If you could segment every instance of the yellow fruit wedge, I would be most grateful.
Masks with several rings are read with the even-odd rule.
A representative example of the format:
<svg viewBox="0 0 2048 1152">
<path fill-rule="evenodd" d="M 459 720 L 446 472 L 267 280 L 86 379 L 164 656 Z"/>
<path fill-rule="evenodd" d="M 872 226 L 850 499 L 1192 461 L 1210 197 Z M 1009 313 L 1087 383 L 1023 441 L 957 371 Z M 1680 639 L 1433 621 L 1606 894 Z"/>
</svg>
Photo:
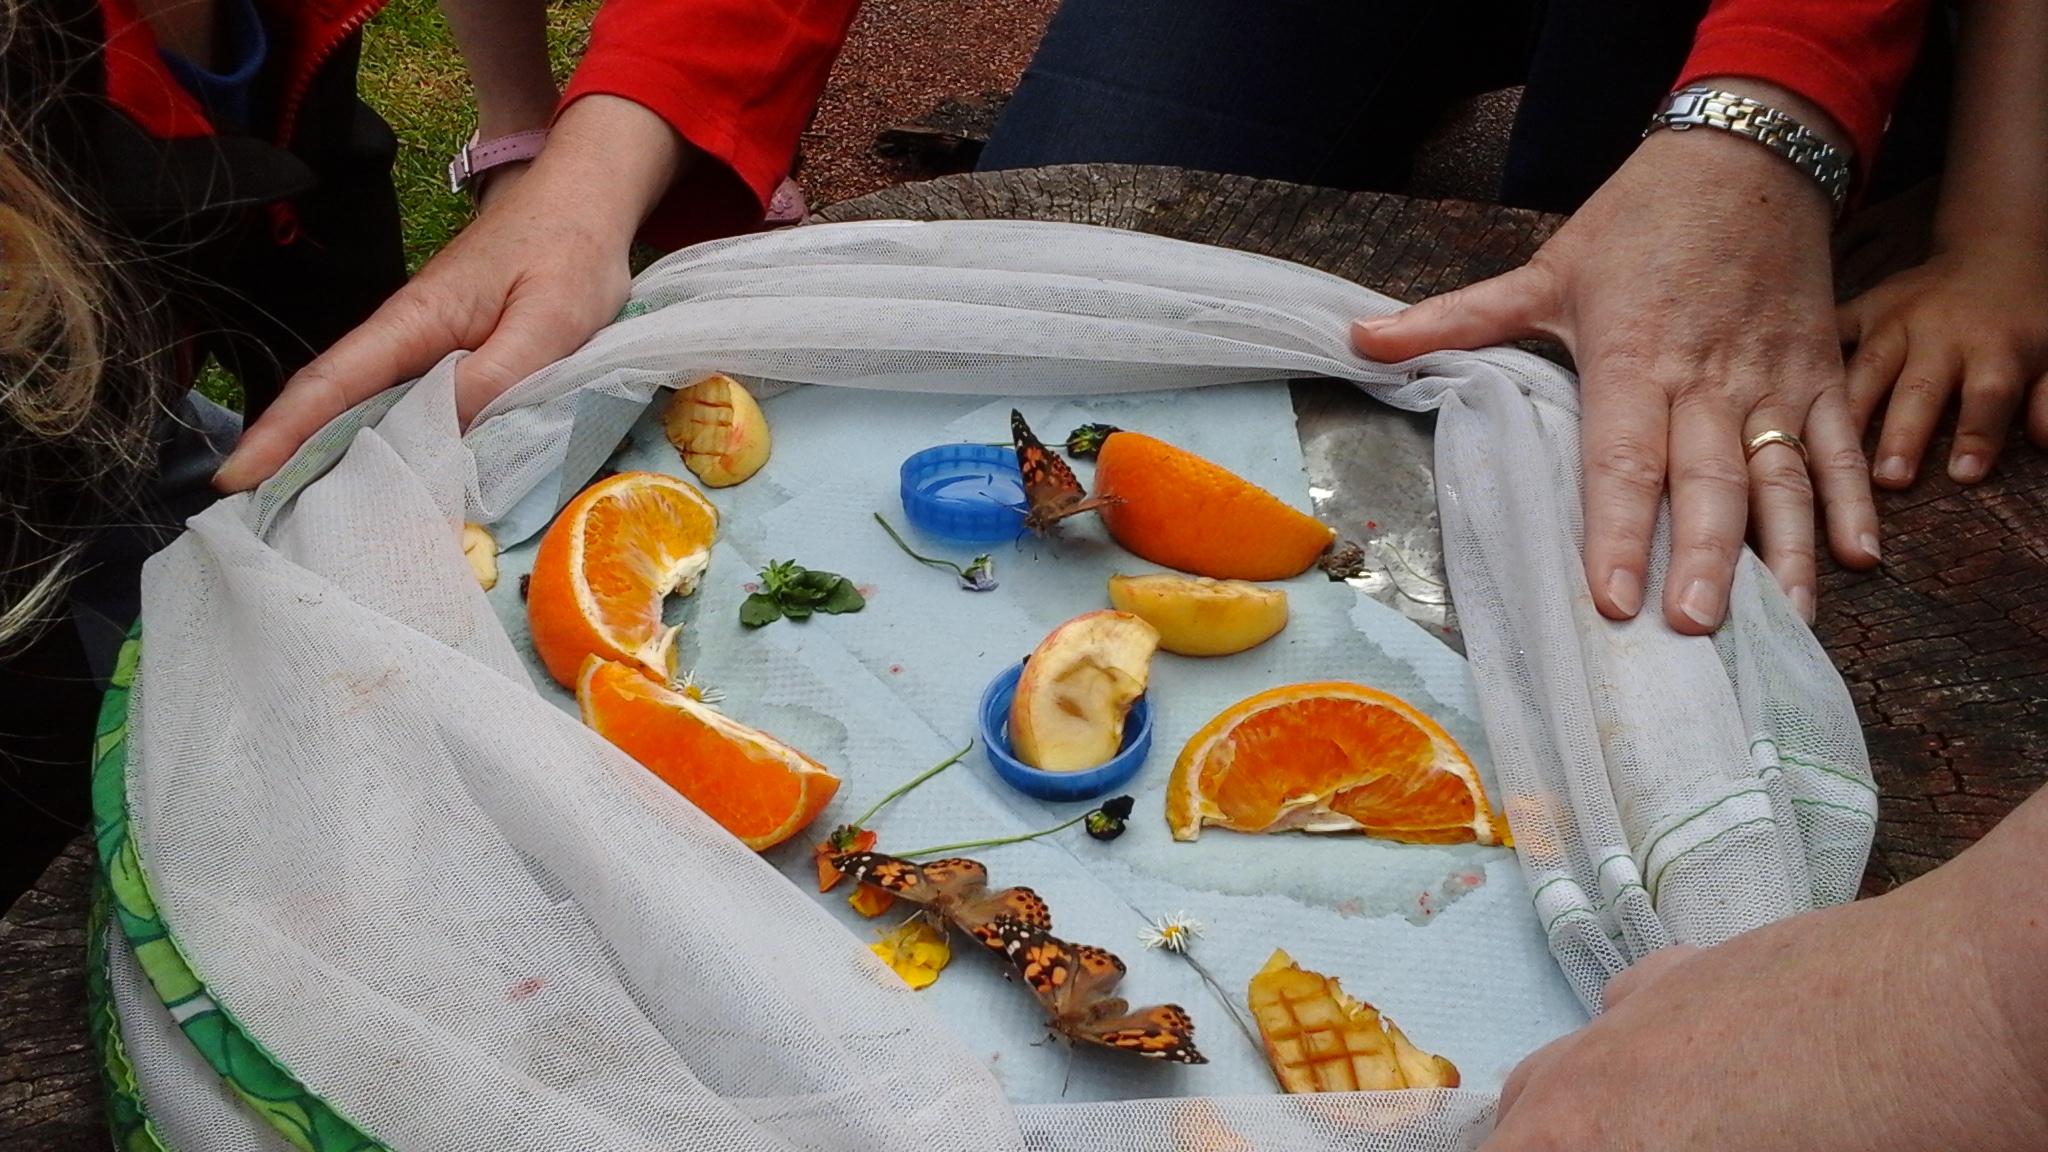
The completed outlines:
<svg viewBox="0 0 2048 1152">
<path fill-rule="evenodd" d="M 721 488 L 739 484 L 754 475 L 769 459 L 771 442 L 766 418 L 745 386 L 727 376 L 716 375 L 677 392 L 663 414 L 666 436 L 681 454 L 685 466 L 708 487 Z"/>
<path fill-rule="evenodd" d="M 461 539 L 461 545 L 465 559 L 484 590 L 488 591 L 494 588 L 498 578 L 498 548 L 495 539 L 489 531 L 479 524 L 465 523 Z"/>
<path fill-rule="evenodd" d="M 1288 604 L 1284 590 L 1263 588 L 1248 582 L 1166 574 L 1136 576 L 1114 575 L 1107 584 L 1112 607 L 1139 616 L 1159 630 L 1159 646 L 1169 653 L 1194 657 L 1230 655 L 1253 648 L 1279 633 L 1289 621 Z"/>
<path fill-rule="evenodd" d="M 1284 950 L 1277 950 L 1249 985 L 1248 1002 L 1267 1049 L 1269 1061 L 1283 1089 L 1289 1093 L 1458 1087 L 1459 1073 L 1450 1060 L 1420 1051 L 1397 1027 L 1371 1006 L 1344 993 L 1336 979 L 1300 968 Z"/>
</svg>

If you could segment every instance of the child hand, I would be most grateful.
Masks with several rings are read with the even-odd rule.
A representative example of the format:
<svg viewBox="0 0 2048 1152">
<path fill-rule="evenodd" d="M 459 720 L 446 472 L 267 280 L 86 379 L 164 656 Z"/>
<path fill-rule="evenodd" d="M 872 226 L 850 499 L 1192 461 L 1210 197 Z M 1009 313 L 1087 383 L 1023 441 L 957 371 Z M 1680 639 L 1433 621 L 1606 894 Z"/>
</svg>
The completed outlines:
<svg viewBox="0 0 2048 1152">
<path fill-rule="evenodd" d="M 1863 429 L 1890 394 L 1872 471 L 1878 486 L 1899 490 L 1912 484 L 1949 396 L 1960 390 L 1962 403 L 1946 471 L 1953 480 L 1967 485 L 1985 479 L 2005 439 L 2007 426 L 2029 395 L 2028 434 L 2037 444 L 2048 446 L 2048 285 L 2048 250 L 2020 243 L 2001 250 L 1941 251 L 1920 266 L 1897 274 L 1838 309 L 1841 339 L 1856 348 L 1846 368 L 1852 415 Z"/>
</svg>

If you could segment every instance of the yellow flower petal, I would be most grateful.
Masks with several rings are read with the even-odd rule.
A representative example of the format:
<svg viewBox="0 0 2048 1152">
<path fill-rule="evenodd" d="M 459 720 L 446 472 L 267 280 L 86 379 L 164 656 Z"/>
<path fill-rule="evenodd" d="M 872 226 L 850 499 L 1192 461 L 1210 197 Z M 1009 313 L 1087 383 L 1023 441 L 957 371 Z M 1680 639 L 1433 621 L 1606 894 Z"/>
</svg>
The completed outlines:
<svg viewBox="0 0 2048 1152">
<path fill-rule="evenodd" d="M 950 961 L 950 948 L 944 935 L 919 917 L 907 921 L 869 947 L 915 991 L 935 982 L 940 972 Z"/>
</svg>

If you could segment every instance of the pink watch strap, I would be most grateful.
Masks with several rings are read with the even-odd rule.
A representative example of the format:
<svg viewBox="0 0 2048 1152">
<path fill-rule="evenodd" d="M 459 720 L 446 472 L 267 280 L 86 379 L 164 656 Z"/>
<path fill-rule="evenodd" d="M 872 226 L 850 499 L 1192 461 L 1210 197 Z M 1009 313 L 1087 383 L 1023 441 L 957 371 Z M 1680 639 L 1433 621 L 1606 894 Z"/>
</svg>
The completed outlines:
<svg viewBox="0 0 2048 1152">
<path fill-rule="evenodd" d="M 448 172 L 451 191 L 458 193 L 471 190 L 477 177 L 494 167 L 532 159 L 539 154 L 548 134 L 547 129 L 535 129 L 509 134 L 481 142 L 474 132 L 466 145 L 449 163 Z"/>
</svg>

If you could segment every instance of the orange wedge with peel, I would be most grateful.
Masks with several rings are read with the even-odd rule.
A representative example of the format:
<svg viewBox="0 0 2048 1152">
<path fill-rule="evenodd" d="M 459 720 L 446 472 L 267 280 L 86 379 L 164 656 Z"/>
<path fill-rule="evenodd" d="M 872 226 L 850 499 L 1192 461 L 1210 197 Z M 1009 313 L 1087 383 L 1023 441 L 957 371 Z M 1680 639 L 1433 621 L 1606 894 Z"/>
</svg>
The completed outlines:
<svg viewBox="0 0 2048 1152">
<path fill-rule="evenodd" d="M 573 687 L 587 655 L 627 663 L 664 683 L 670 674 L 670 655 L 678 628 L 663 624 L 661 607 L 667 594 L 692 592 L 707 566 L 718 523 L 718 511 L 693 485 L 674 477 L 650 471 L 617 474 L 588 487 L 566 506 L 551 525 L 537 552 L 527 595 L 529 624 L 536 651 L 552 676 L 565 687 Z"/>
<path fill-rule="evenodd" d="M 1474 764 L 1443 727 L 1396 696 L 1358 684 L 1326 682 L 1284 686 L 1254 695 L 1219 714 L 1188 740 L 1169 779 L 1166 816 L 1175 839 L 1195 840 L 1204 825 L 1251 833 L 1286 831 L 1351 832 L 1408 843 L 1508 843 L 1505 821 L 1493 812 Z"/>
<path fill-rule="evenodd" d="M 584 723 L 648 768 L 750 848 L 759 852 L 791 838 L 818 817 L 837 791 L 840 780 L 816 761 L 769 735 L 735 721 L 714 708 L 648 679 L 639 668 L 593 656 L 587 658 L 575 686 Z"/>
<path fill-rule="evenodd" d="M 1119 544 L 1146 560 L 1204 577 L 1247 581 L 1287 579 L 1306 570 L 1336 537 L 1332 529 L 1256 485 L 1199 456 L 1140 433 L 1117 431 L 1108 436 L 1099 451 L 1094 479 L 1096 494 L 1116 501 L 1099 510 L 1104 525 Z"/>
</svg>

